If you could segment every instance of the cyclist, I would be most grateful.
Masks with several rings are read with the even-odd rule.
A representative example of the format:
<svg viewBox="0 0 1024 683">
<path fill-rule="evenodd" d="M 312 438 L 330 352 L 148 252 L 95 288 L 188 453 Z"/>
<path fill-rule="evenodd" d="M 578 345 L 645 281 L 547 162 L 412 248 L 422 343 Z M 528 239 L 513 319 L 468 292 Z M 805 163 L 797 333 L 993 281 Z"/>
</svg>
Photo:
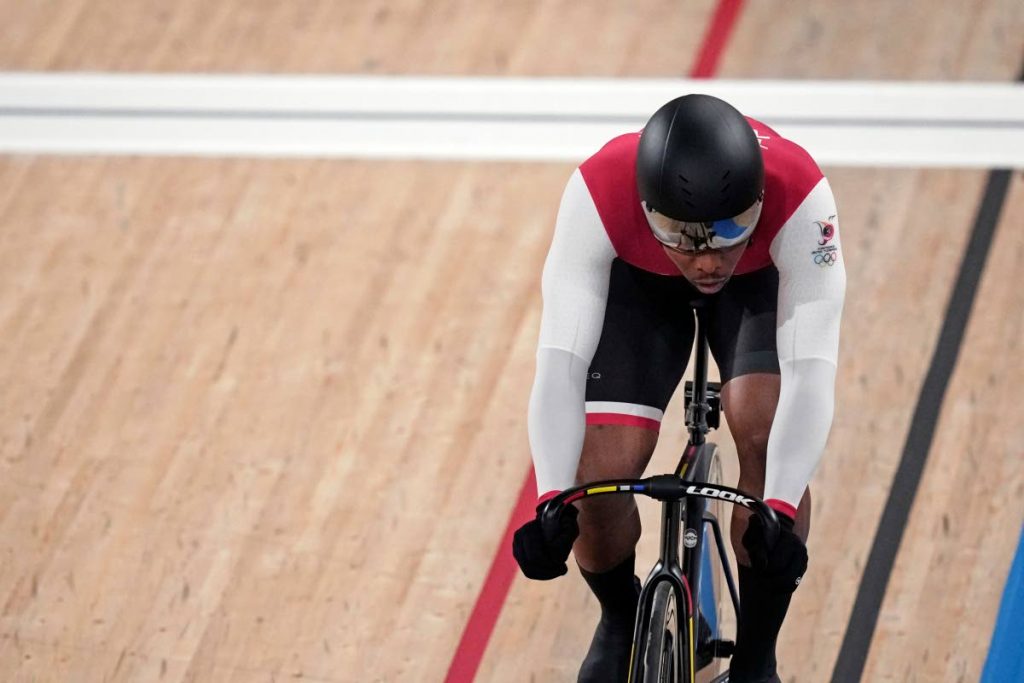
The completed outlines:
<svg viewBox="0 0 1024 683">
<path fill-rule="evenodd" d="M 639 586 L 633 570 L 640 523 L 633 497 L 604 496 L 567 509 L 557 524 L 540 522 L 545 503 L 559 491 L 587 480 L 640 477 L 654 451 L 663 411 L 685 371 L 695 327 L 689 301 L 702 296 L 709 301 L 709 345 L 721 372 L 723 406 L 737 447 L 740 469 L 739 488 L 760 495 L 779 515 L 782 533 L 770 546 L 761 519 L 735 505 L 731 530 L 737 557 L 741 603 L 736 650 L 730 664 L 731 682 L 777 681 L 775 643 L 792 595 L 805 571 L 810 513 L 809 481 L 824 450 L 832 419 L 839 330 L 845 282 L 835 203 L 828 181 L 808 153 L 757 120 L 746 118 L 725 101 L 695 93 L 672 100 L 657 111 L 641 132 L 615 137 L 571 175 L 563 195 L 542 279 L 544 307 L 527 424 L 539 493 L 537 517 L 516 531 L 512 550 L 526 577 L 549 580 L 565 573 L 570 550 L 601 607 L 601 617 L 578 679 L 582 682 L 626 680 Z"/>
</svg>

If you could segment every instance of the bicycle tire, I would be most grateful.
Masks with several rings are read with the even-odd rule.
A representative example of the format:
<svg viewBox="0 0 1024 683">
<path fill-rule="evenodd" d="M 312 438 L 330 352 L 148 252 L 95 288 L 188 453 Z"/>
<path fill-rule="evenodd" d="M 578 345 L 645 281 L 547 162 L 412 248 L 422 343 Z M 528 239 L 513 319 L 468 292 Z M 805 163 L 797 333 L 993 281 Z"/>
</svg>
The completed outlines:
<svg viewBox="0 0 1024 683">
<path fill-rule="evenodd" d="M 671 584 L 665 581 L 656 586 L 652 599 L 644 649 L 642 674 L 640 678 L 641 683 L 681 683 L 691 680 L 689 656 L 687 614 L 682 620 L 678 618 L 676 596 Z"/>
</svg>

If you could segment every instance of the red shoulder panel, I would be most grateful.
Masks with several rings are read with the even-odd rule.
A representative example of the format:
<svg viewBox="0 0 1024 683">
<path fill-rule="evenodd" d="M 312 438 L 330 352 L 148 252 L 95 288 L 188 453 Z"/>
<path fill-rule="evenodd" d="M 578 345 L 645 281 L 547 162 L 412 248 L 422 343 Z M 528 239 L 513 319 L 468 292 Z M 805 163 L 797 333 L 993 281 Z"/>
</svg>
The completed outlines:
<svg viewBox="0 0 1024 683">
<path fill-rule="evenodd" d="M 580 166 L 581 173 L 618 257 L 630 264 L 653 273 L 682 276 L 664 253 L 659 242 L 652 235 L 643 212 L 636 184 L 636 158 L 640 133 L 636 132 L 614 138 Z"/>
<path fill-rule="evenodd" d="M 778 135 L 773 129 L 754 119 L 747 117 L 760 142 L 765 166 L 765 196 L 761 214 L 749 245 L 736 268 L 735 274 L 742 274 L 763 268 L 772 264 L 769 248 L 777 233 L 824 175 L 807 152 L 797 144 Z"/>
</svg>

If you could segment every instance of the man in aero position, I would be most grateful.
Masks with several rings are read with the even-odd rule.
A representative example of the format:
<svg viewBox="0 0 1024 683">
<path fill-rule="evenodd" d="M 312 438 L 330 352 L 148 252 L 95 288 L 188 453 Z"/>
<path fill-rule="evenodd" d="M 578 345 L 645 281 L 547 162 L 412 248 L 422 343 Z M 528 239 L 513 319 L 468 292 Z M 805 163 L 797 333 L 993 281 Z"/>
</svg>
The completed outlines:
<svg viewBox="0 0 1024 683">
<path fill-rule="evenodd" d="M 584 683 L 626 680 L 639 586 L 634 574 L 634 550 L 640 534 L 640 520 L 632 497 L 607 496 L 568 506 L 557 522 L 541 522 L 541 512 L 552 495 L 581 481 L 640 477 L 654 451 L 663 412 L 684 372 L 692 346 L 694 319 L 687 302 L 703 296 L 709 300 L 709 343 L 721 372 L 723 405 L 738 452 L 741 489 L 761 496 L 780 515 L 781 535 L 770 546 L 760 519 L 738 505 L 733 510 L 732 541 L 739 563 L 740 613 L 736 651 L 729 668 L 733 683 L 776 681 L 775 643 L 792 595 L 804 572 L 811 505 L 807 485 L 823 452 L 832 420 L 839 330 L 845 283 L 834 197 L 822 172 L 803 149 L 713 96 L 689 95 L 672 100 L 656 112 L 642 131 L 614 138 L 573 173 L 564 192 L 542 280 L 544 305 L 528 423 L 539 496 L 538 516 L 516 531 L 513 552 L 526 576 L 546 580 L 564 574 L 570 549 L 601 607 L 601 618 L 578 679 Z"/>
</svg>

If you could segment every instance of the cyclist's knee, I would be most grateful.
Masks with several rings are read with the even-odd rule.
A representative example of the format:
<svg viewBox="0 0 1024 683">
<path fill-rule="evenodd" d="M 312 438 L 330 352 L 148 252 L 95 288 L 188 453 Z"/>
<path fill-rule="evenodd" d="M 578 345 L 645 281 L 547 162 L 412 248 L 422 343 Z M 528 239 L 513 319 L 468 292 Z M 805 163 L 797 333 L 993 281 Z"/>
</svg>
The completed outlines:
<svg viewBox="0 0 1024 683">
<path fill-rule="evenodd" d="M 763 487 L 765 475 L 769 424 L 765 431 L 757 430 L 734 434 L 741 477 L 755 484 L 759 488 Z"/>
<path fill-rule="evenodd" d="M 656 431 L 639 427 L 620 425 L 587 425 L 585 438 L 577 474 L 577 483 L 606 479 L 640 477 L 647 465 L 656 446 L 658 435 Z"/>
<path fill-rule="evenodd" d="M 640 524 L 635 502 L 631 496 L 599 496 L 581 501 L 579 518 L 580 536 L 575 546 L 575 551 L 579 564 L 590 571 L 601 571 L 618 563 L 632 551 L 640 535 Z M 657 443 L 657 432 L 637 427 L 614 425 L 588 425 L 577 477 L 578 483 L 608 479 L 641 477 Z"/>
<path fill-rule="evenodd" d="M 636 504 L 631 496 L 597 496 L 587 500 L 579 501 L 580 511 L 578 522 L 582 534 L 612 531 L 631 522 L 631 518 L 636 514 Z"/>
<path fill-rule="evenodd" d="M 640 518 L 635 503 L 630 496 L 597 496 L 592 499 L 581 501 L 578 521 L 580 534 L 574 546 L 575 557 L 581 567 L 592 572 L 604 572 L 618 565 L 633 552 L 641 534 Z"/>
<path fill-rule="evenodd" d="M 760 373 L 745 375 L 734 378 L 723 387 L 722 398 L 730 430 L 736 444 L 742 475 L 763 482 L 764 466 L 768 440 L 778 401 L 779 375 Z"/>
<path fill-rule="evenodd" d="M 657 432 L 637 427 L 614 425 L 589 425 L 587 429 L 585 441 L 577 474 L 577 483 L 611 479 L 636 478 L 641 477 L 657 443 Z M 627 522 L 635 513 L 635 502 L 631 496 L 599 496 L 581 502 L 581 512 L 579 520 L 582 532 L 613 529 Z"/>
</svg>

